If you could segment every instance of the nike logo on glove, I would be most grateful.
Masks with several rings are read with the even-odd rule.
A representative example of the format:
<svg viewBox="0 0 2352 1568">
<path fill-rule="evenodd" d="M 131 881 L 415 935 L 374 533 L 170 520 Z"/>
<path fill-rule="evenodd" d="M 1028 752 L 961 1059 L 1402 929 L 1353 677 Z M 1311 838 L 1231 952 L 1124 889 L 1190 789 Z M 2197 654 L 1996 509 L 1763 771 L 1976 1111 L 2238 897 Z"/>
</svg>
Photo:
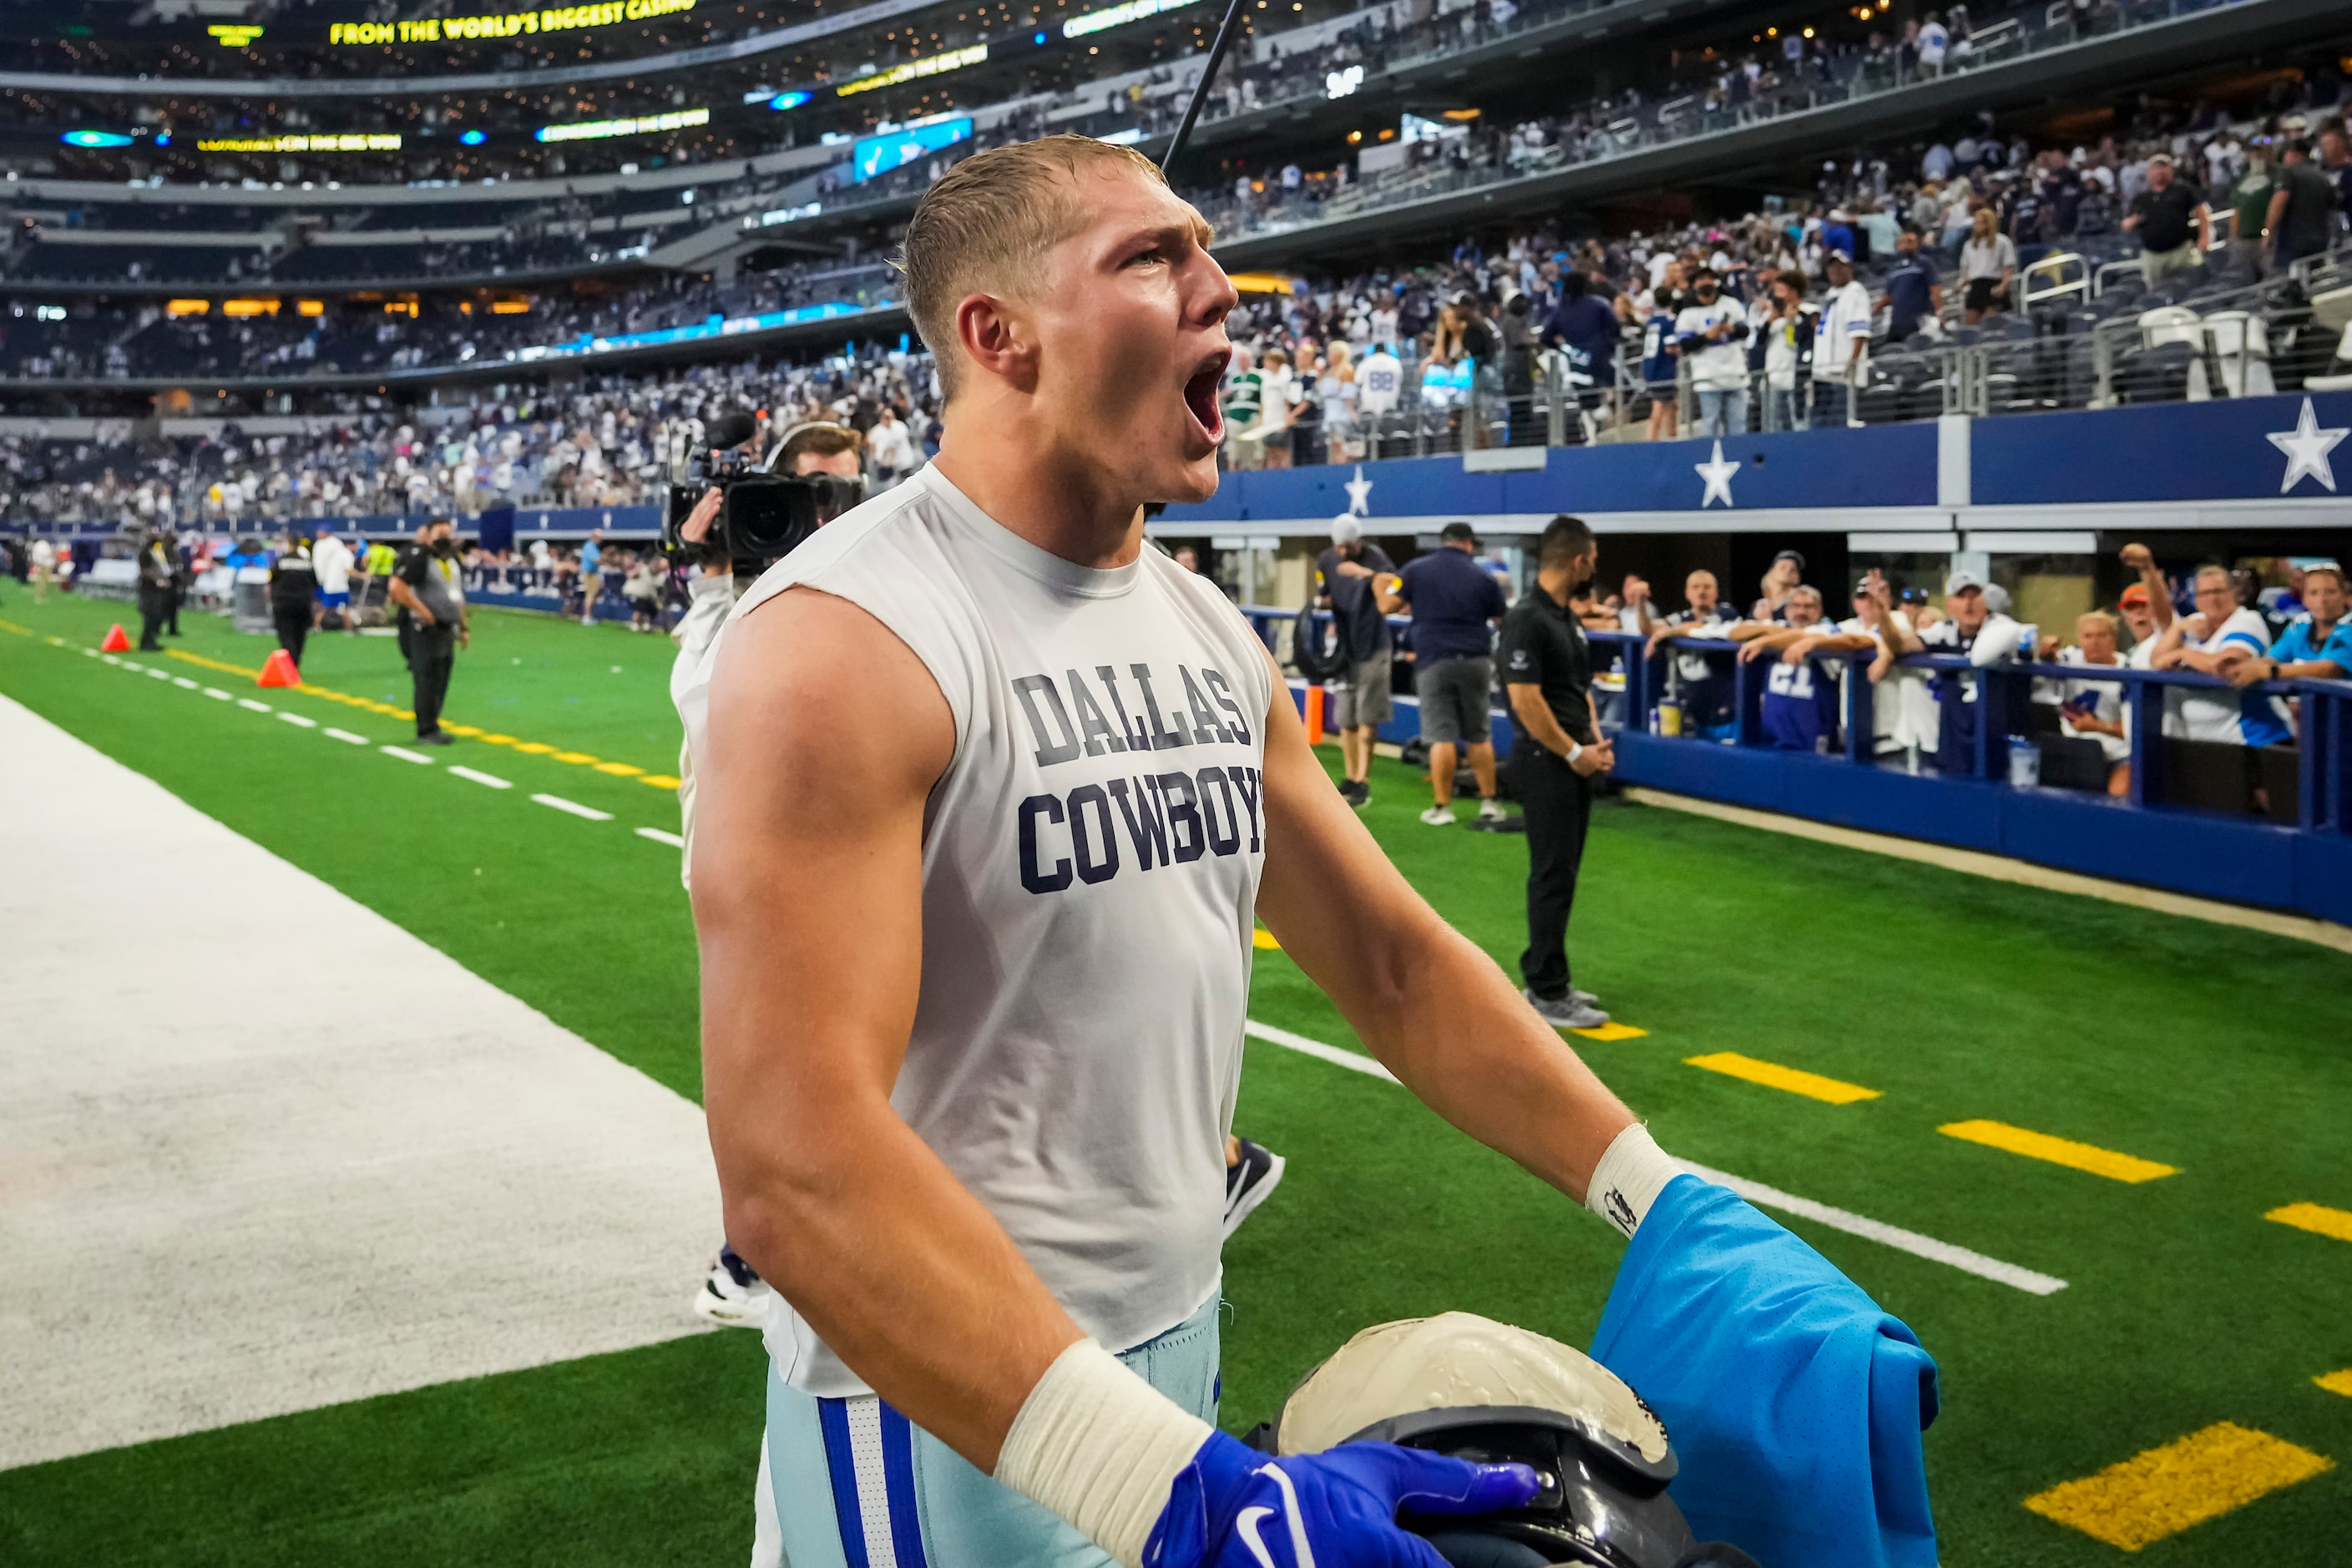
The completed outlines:
<svg viewBox="0 0 2352 1568">
<path fill-rule="evenodd" d="M 1259 1521 L 1274 1513 L 1273 1509 L 1254 1505 L 1243 1510 L 1236 1521 L 1236 1532 L 1263 1568 L 1279 1568 L 1259 1531 Z"/>
</svg>

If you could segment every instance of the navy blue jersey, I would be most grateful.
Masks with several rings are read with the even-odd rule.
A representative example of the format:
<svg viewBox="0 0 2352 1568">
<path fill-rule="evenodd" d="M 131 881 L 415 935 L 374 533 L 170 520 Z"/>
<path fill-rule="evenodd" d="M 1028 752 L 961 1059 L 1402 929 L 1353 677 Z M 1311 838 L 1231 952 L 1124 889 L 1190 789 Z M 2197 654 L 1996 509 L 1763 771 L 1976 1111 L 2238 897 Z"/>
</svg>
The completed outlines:
<svg viewBox="0 0 2352 1568">
<path fill-rule="evenodd" d="M 1818 751 L 1824 736 L 1833 736 L 1837 728 L 1838 685 L 1834 671 L 1812 658 L 1792 665 L 1772 657 L 1761 704 L 1762 723 L 1767 735 L 1776 748 L 1810 752 Z"/>
</svg>

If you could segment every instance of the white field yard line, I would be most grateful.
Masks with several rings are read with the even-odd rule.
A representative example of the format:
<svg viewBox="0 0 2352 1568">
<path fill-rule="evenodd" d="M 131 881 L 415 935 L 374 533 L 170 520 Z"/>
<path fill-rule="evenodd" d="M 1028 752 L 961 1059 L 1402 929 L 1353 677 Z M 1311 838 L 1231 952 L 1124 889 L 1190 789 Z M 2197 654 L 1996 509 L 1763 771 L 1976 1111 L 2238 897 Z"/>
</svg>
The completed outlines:
<svg viewBox="0 0 2352 1568">
<path fill-rule="evenodd" d="M 613 814 L 588 806 L 555 795 L 541 793 L 530 796 L 533 802 L 590 821 L 602 822 L 613 820 Z"/>
<path fill-rule="evenodd" d="M 1773 1208 L 2036 1295 L 2045 1296 L 2067 1288 L 2067 1281 L 1991 1258 L 1969 1249 L 1686 1161 L 1676 1162 L 1699 1179 L 1725 1186 L 1759 1207 Z M 1248 1019 L 1244 1027 L 1246 1036 L 1391 1083 L 1399 1081 L 1382 1066 L 1370 1057 Z"/>
<path fill-rule="evenodd" d="M 242 708 L 273 716 L 296 727 L 319 730 L 323 735 L 344 743 L 360 746 L 374 744 L 368 738 L 337 727 L 320 725 L 319 721 L 212 687 L 203 687 L 194 680 L 85 647 L 79 651 L 107 661 L 223 701 L 235 701 Z M 614 814 L 541 792 L 529 797 L 536 803 L 591 822 L 610 822 Z M 494 789 L 513 788 L 512 782 L 461 765 L 452 764 L 446 770 L 457 776 Z M 634 828 L 635 835 L 670 847 L 684 848 L 682 837 L 652 827 Z M 399 761 L 434 766 L 436 759 L 406 748 L 386 744 L 378 749 Z M 1290 1036 L 1284 1042 L 1301 1049 L 1331 1049 Z M 1352 1054 L 1334 1051 L 1335 1058 L 1349 1058 Z M 1386 1076 L 1375 1064 L 1370 1068 Z"/>
</svg>

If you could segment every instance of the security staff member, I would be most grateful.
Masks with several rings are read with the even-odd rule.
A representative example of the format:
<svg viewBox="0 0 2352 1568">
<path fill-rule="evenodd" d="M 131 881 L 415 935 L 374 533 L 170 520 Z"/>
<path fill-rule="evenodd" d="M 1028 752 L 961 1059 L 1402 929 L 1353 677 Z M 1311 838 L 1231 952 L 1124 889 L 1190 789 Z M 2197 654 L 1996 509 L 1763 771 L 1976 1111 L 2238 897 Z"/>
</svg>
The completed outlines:
<svg viewBox="0 0 2352 1568">
<path fill-rule="evenodd" d="M 434 519 L 424 531 L 423 547 L 411 552 L 390 583 L 391 596 L 412 616 L 407 655 L 413 678 L 413 708 L 419 743 L 452 745 L 455 739 L 438 725 L 457 652 L 469 644 L 469 626 L 450 519 Z"/>
<path fill-rule="evenodd" d="M 1562 1028 L 1594 1028 L 1610 1021 L 1591 994 L 1572 987 L 1565 942 L 1590 818 L 1594 776 L 1613 767 L 1613 746 L 1599 733 L 1591 689 L 1591 650 L 1570 602 L 1594 579 L 1598 542 L 1582 520 L 1556 516 L 1541 535 L 1536 587 L 1513 605 L 1501 623 L 1497 651 L 1517 733 L 1509 763 L 1512 784 L 1522 805 L 1531 862 L 1527 898 L 1529 942 L 1520 960 L 1526 997 L 1547 1022 Z"/>
<path fill-rule="evenodd" d="M 142 543 L 137 560 L 139 574 L 137 595 L 142 623 L 140 649 L 146 652 L 161 652 L 160 633 L 173 609 L 179 564 L 176 551 L 169 534 L 162 530 L 151 530 Z"/>
<path fill-rule="evenodd" d="M 277 638 L 299 670 L 312 622 L 317 581 L 308 539 L 294 534 L 274 562 L 269 575 L 269 594 Z"/>
</svg>

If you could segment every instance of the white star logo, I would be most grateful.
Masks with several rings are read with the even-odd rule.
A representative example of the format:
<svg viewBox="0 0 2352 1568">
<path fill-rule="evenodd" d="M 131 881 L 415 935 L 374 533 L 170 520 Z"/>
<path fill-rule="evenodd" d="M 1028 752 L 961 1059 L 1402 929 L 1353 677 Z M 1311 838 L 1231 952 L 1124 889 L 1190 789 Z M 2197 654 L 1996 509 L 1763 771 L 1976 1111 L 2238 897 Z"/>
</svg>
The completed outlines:
<svg viewBox="0 0 2352 1568">
<path fill-rule="evenodd" d="M 2287 494 L 2304 476 L 2316 479 L 2330 493 L 2336 491 L 2329 453 L 2352 432 L 2345 428 L 2320 429 L 2311 398 L 2305 396 L 2295 429 L 2290 432 L 2270 433 L 2265 437 L 2289 459 L 2279 492 Z"/>
<path fill-rule="evenodd" d="M 1711 461 L 1693 467 L 1705 482 L 1702 502 L 1702 510 L 1719 498 L 1727 509 L 1736 505 L 1730 490 L 1730 479 L 1742 465 L 1738 460 L 1727 460 L 1724 456 L 1721 440 L 1714 441 Z"/>
<path fill-rule="evenodd" d="M 1361 464 L 1354 467 L 1354 479 L 1342 484 L 1349 496 L 1349 515 L 1369 516 L 1369 497 L 1375 481 L 1366 479 L 1363 476 Z"/>
</svg>

